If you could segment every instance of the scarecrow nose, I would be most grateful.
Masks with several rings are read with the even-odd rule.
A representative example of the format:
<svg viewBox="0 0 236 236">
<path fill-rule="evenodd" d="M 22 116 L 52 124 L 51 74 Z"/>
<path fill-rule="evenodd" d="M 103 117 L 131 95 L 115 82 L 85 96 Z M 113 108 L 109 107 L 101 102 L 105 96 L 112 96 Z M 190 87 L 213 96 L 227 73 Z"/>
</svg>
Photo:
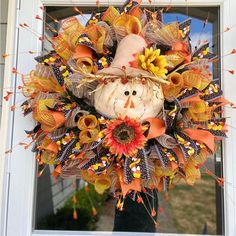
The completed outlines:
<svg viewBox="0 0 236 236">
<path fill-rule="evenodd" d="M 129 96 L 126 102 L 125 103 L 124 108 L 135 108 L 134 102 L 132 100 L 130 96 Z"/>
</svg>

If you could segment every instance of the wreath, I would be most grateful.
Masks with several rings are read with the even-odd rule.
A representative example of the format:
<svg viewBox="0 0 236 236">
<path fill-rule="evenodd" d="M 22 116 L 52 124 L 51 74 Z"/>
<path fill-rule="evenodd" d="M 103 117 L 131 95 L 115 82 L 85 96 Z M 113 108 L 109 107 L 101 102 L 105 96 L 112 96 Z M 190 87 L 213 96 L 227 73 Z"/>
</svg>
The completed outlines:
<svg viewBox="0 0 236 236">
<path fill-rule="evenodd" d="M 201 176 L 200 170 L 207 158 L 216 151 L 215 142 L 227 136 L 225 119 L 221 115 L 222 105 L 233 105 L 223 98 L 218 80 L 213 79 L 209 65 L 217 58 L 209 49 L 209 43 L 205 43 L 196 49 L 192 50 L 189 38 L 191 19 L 182 22 L 164 23 L 160 9 L 154 12 L 140 8 L 140 1 L 129 1 L 120 9 L 110 6 L 103 12 L 94 12 L 84 27 L 76 17 L 71 17 L 62 21 L 59 33 L 55 34 L 52 41 L 54 50 L 43 54 L 35 58 L 38 63 L 33 71 L 23 77 L 22 92 L 27 99 L 22 105 L 24 115 L 31 113 L 37 124 L 32 131 L 25 131 L 34 141 L 33 151 L 40 166 L 55 165 L 54 177 L 71 178 L 79 178 L 93 184 L 98 194 L 108 190 L 119 200 L 117 206 L 122 211 L 124 199 L 129 195 L 135 200 L 139 193 L 149 190 L 168 191 L 175 181 L 183 178 L 191 186 Z M 222 179 L 216 177 L 217 181 L 222 183 Z"/>
</svg>

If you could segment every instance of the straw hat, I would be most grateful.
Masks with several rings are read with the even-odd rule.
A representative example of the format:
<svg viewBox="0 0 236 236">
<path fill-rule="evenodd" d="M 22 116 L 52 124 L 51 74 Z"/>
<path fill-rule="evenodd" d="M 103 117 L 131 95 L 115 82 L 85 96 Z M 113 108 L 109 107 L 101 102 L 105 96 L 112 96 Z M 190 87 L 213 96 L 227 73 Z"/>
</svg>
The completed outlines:
<svg viewBox="0 0 236 236">
<path fill-rule="evenodd" d="M 134 61 L 135 57 L 135 54 L 140 53 L 144 50 L 143 49 L 147 47 L 147 44 L 144 38 L 138 35 L 134 34 L 129 34 L 121 40 L 117 48 L 116 53 L 114 59 L 109 67 L 98 71 L 98 74 L 111 75 L 118 75 L 123 76 L 125 70 L 126 75 L 134 77 L 139 76 L 151 76 L 151 74 L 141 69 L 134 68 L 130 66 L 130 62 Z"/>
</svg>

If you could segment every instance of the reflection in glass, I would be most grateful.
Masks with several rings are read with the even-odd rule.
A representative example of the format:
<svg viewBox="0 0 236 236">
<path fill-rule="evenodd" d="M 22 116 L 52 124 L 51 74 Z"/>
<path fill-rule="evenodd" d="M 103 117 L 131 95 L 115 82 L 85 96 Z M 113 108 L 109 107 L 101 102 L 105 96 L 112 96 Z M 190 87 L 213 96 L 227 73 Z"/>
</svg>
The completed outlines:
<svg viewBox="0 0 236 236">
<path fill-rule="evenodd" d="M 116 200 L 107 194 L 100 195 L 95 192 L 93 187 L 79 180 L 65 180 L 61 179 L 55 180 L 51 175 L 52 169 L 47 168 L 44 173 L 37 181 L 35 221 L 35 229 L 54 230 L 79 230 L 112 231 L 114 222 Z M 223 234 L 222 195 L 221 189 L 215 183 L 214 179 L 203 173 L 202 179 L 197 182 L 194 187 L 188 186 L 182 182 L 176 183 L 176 187 L 169 192 L 168 200 L 165 193 L 158 193 L 159 210 L 158 213 L 158 222 L 161 226 L 156 231 L 160 233 L 205 234 Z M 205 7 L 174 8 L 173 6 L 169 12 L 164 14 L 164 22 L 183 21 L 190 17 L 192 18 L 191 33 L 192 47 L 198 46 L 203 41 L 208 40 L 211 46 L 211 50 L 215 53 L 219 55 L 219 36 L 218 32 L 219 24 L 219 9 L 216 7 L 205 8 Z M 47 13 L 54 18 L 61 20 L 76 14 L 72 7 L 46 7 Z M 219 145 L 219 150 L 216 155 L 209 158 L 206 164 L 208 168 L 219 176 L 221 176 L 222 165 L 220 161 L 221 159 L 221 150 Z M 80 7 L 80 10 L 85 14 L 77 16 L 84 25 L 89 18 L 93 9 L 86 7 Z M 220 61 L 212 66 L 214 80 L 220 75 Z M 57 24 L 53 22 L 51 17 L 45 17 L 48 24 L 57 29 Z M 204 30 L 201 30 L 206 19 L 208 19 L 208 24 L 206 24 Z M 44 49 L 51 50 L 50 45 L 45 44 Z M 100 7 L 101 12 L 104 9 Z M 74 208 L 78 211 L 75 213 Z M 152 6 L 151 10 L 155 10 Z"/>
</svg>

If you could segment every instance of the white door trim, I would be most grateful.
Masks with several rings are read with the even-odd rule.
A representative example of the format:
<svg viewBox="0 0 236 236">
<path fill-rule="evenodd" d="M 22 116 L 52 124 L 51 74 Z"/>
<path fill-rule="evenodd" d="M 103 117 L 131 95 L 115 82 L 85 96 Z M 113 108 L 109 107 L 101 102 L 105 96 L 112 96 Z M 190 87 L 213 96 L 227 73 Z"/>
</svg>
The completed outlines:
<svg viewBox="0 0 236 236">
<path fill-rule="evenodd" d="M 18 107 L 23 101 L 23 97 L 20 93 L 16 93 L 8 103 L 3 100 L 3 104 L 1 126 L 1 133 L 2 137 L 0 150 L 1 152 L 0 165 L 1 181 L 0 185 L 1 207 L 1 221 L 0 236 L 11 235 L 27 236 L 32 234 L 34 188 L 35 174 L 35 159 L 33 153 L 29 150 L 26 151 L 17 144 L 25 139 L 25 135 L 24 130 L 30 130 L 33 126 L 33 120 L 28 116 L 23 123 L 23 119 L 21 109 L 17 109 L 13 112 L 10 112 L 10 106 L 16 102 Z M 42 15 L 39 8 L 42 3 L 37 0 L 22 1 L 20 0 L 9 0 L 6 52 L 17 56 L 8 57 L 5 62 L 4 87 L 10 90 L 16 90 L 17 86 L 21 84 L 21 79 L 20 75 L 12 75 L 12 68 L 16 67 L 19 72 L 26 73 L 33 69 L 34 55 L 24 54 L 17 54 L 17 52 L 26 52 L 30 50 L 35 51 L 41 51 L 41 42 L 33 37 L 31 33 L 19 28 L 19 23 L 27 23 L 38 32 L 42 32 L 42 22 L 34 20 L 36 14 Z M 5 151 L 10 149 L 14 146 L 12 153 L 5 155 Z"/>
<path fill-rule="evenodd" d="M 21 147 L 16 147 L 10 155 L 5 156 L 4 151 L 15 145 L 25 138 L 24 129 L 30 130 L 33 126 L 32 120 L 28 117 L 22 128 L 22 115 L 20 110 L 16 110 L 13 114 L 8 112 L 11 104 L 4 102 L 3 105 L 1 127 L 2 140 L 0 150 L 0 186 L 0 202 L 2 205 L 0 234 L 4 236 L 23 236 L 72 235 L 88 235 L 88 233 L 80 232 L 70 232 L 34 231 L 32 234 L 33 225 L 33 221 L 35 173 L 35 163 L 33 155 L 29 150 L 25 150 Z M 11 0 L 9 2 L 7 44 L 7 52 L 12 53 L 19 51 L 40 51 L 41 47 L 41 42 L 33 37 L 31 33 L 21 30 L 17 35 L 19 23 L 27 23 L 38 32 L 42 32 L 42 22 L 34 20 L 35 15 L 42 15 L 42 11 L 38 8 L 42 5 L 94 5 L 95 0 L 27 0 Z M 236 130 L 229 128 L 228 138 L 224 142 L 224 175 L 226 183 L 224 188 L 225 202 L 225 231 L 227 236 L 232 236 L 236 235 L 236 210 L 235 206 L 236 200 L 236 161 L 233 154 L 236 153 L 236 146 L 233 142 L 236 138 Z M 221 10 L 221 33 L 227 27 L 229 27 L 236 23 L 236 15 L 234 12 L 236 8 L 236 0 L 192 0 L 187 1 L 189 6 L 220 6 Z M 15 61 L 10 57 L 6 61 L 4 80 L 4 87 L 18 86 L 20 79 L 18 79 L 14 85 L 15 78 L 11 73 L 12 66 L 17 66 L 18 71 L 25 73 L 29 72 L 32 68 L 32 63 L 27 63 L 33 60 L 34 55 L 18 54 Z M 226 98 L 236 103 L 236 98 L 234 89 L 236 86 L 236 80 L 228 73 L 222 70 L 222 76 L 223 88 Z M 236 38 L 236 27 L 231 30 L 221 35 L 221 54 L 225 55 L 233 49 L 234 41 Z M 234 55 L 222 58 L 222 68 L 229 69 L 234 68 Z M 236 113 L 233 109 L 227 108 L 224 114 L 228 117 L 232 117 L 227 122 L 233 127 L 233 121 L 236 121 Z M 105 1 L 101 0 L 99 4 L 104 5 L 112 4 L 119 5 L 124 1 L 114 0 Z M 153 4 L 164 5 L 168 5 L 171 0 L 152 0 Z M 172 0 L 172 5 L 186 6 L 186 0 Z M 22 96 L 18 94 L 13 98 L 17 101 L 21 100 Z M 104 232 L 104 236 L 112 234 Z M 148 0 L 143 3 L 149 5 Z M 96 232 L 91 232 L 90 235 L 96 234 Z"/>
<path fill-rule="evenodd" d="M 11 120 L 10 106 L 11 104 L 8 102 L 4 102 L 4 99 L 2 99 L 1 122 L 0 133 L 2 137 L 0 148 L 0 206 L 1 211 L 0 218 L 0 235 L 5 229 L 5 223 L 6 215 L 5 206 L 7 202 L 6 199 L 6 192 L 5 192 L 8 188 L 8 174 L 9 158 L 5 156 L 6 147 L 10 146 L 9 142 L 10 142 L 9 132 L 10 130 L 10 124 L 9 120 Z M 8 8 L 12 10 L 9 11 L 7 22 L 8 22 L 7 26 L 6 45 L 6 52 L 14 53 L 15 32 L 16 12 L 17 5 L 15 0 L 10 2 Z M 3 88 L 8 88 L 12 86 L 12 78 L 11 69 L 13 64 L 14 58 L 12 57 L 7 57 L 5 60 L 5 70 L 4 75 Z M 3 95 L 4 97 L 5 95 L 4 90 Z"/>
<path fill-rule="evenodd" d="M 181 236 L 202 236 L 193 234 L 189 235 L 183 234 L 185 235 L 179 234 L 160 233 L 152 234 L 154 233 L 148 233 L 126 232 L 103 232 L 99 231 L 89 232 L 85 232 L 81 231 L 77 232 L 63 231 L 52 233 L 52 231 L 35 231 L 32 236 L 71 236 L 75 235 L 80 236 L 91 236 L 95 235 L 104 236 L 142 236 Z M 213 236 L 215 235 L 210 235 Z M 205 236 L 207 236 L 206 234 Z"/>
<path fill-rule="evenodd" d="M 177 6 L 187 6 L 185 5 L 192 6 L 218 6 L 224 2 L 226 0 L 206 0 L 208 1 L 200 0 L 152 0 L 152 5 L 156 5 L 161 6 L 165 5 L 166 6 L 170 4 Z M 83 0 L 42 0 L 43 4 L 46 5 L 51 6 L 56 5 L 60 6 L 61 5 L 65 5 L 88 6 L 94 6 L 96 1 L 94 0 L 87 0 L 89 1 Z M 124 1 L 122 0 L 100 0 L 100 6 L 115 5 L 122 5 Z M 147 0 L 142 0 L 142 4 L 146 5 L 150 5 L 149 1 Z"/>
<path fill-rule="evenodd" d="M 236 140 L 236 129 L 232 128 L 236 120 L 236 111 L 231 108 L 225 108 L 225 117 L 229 117 L 227 123 L 229 126 L 229 131 L 227 134 L 228 138 L 223 141 L 223 155 L 224 177 L 225 181 L 224 192 L 224 203 L 225 225 L 225 235 L 230 236 L 236 235 L 236 206 L 235 208 L 236 200 L 236 160 L 235 156 L 236 150 L 236 146 L 233 141 Z M 221 64 L 222 82 L 223 90 L 226 98 L 236 104 L 236 97 L 234 88 L 236 88 L 236 82 L 233 77 L 229 75 L 229 73 L 222 69 L 231 68 L 235 68 L 235 55 L 231 55 L 222 58 Z M 221 33 L 228 27 L 232 27 L 236 22 L 236 16 L 235 12 L 236 8 L 236 0 L 227 0 L 222 3 L 221 9 Z M 235 45 L 234 39 L 236 39 L 236 29 L 232 28 L 229 32 L 221 34 L 221 55 L 226 55 L 231 52 Z"/>
</svg>

